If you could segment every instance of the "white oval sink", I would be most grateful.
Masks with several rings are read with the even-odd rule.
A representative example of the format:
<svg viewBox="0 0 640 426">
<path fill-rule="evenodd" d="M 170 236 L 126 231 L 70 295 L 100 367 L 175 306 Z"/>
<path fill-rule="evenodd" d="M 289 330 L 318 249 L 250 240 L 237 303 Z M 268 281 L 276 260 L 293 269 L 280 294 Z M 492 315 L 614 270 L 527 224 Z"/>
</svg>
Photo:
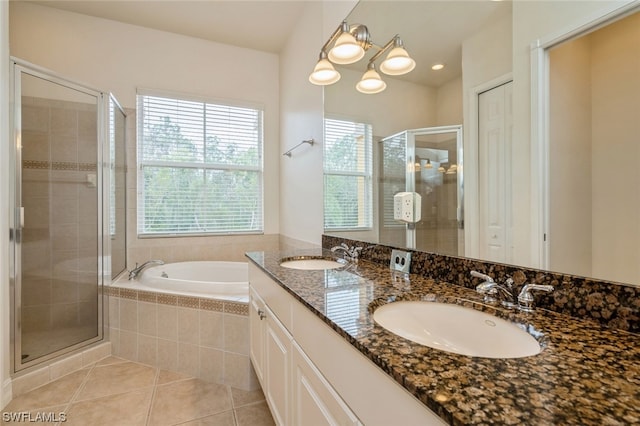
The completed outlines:
<svg viewBox="0 0 640 426">
<path fill-rule="evenodd" d="M 492 315 L 483 312 L 453 304 L 413 301 L 402 301 L 386 304 L 375 310 L 372 318 L 382 327 L 406 339 L 440 350 L 470 356 L 492 358 L 519 358 L 538 354 L 542 350 L 537 340 L 531 335 L 514 324 Z"/>
<path fill-rule="evenodd" d="M 285 258 L 281 260 L 280 266 L 291 269 L 306 270 L 323 270 L 340 268 L 345 266 L 347 262 L 342 259 L 336 259 L 320 257 L 304 256 L 306 257 L 301 257 Z"/>
</svg>

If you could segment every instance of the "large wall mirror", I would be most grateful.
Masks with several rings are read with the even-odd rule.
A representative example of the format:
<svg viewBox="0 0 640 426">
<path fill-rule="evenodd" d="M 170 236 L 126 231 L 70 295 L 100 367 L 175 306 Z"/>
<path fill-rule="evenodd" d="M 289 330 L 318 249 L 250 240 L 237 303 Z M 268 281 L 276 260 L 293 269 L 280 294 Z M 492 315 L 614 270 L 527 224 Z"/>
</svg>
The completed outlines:
<svg viewBox="0 0 640 426">
<path fill-rule="evenodd" d="M 410 247 L 400 232 L 389 242 L 384 220 L 385 192 L 380 190 L 385 163 L 383 141 L 396 133 L 439 126 L 462 125 L 464 145 L 463 161 L 457 160 L 460 173 L 464 168 L 464 204 L 444 219 L 458 226 L 457 254 L 446 250 L 436 252 L 531 267 L 635 285 L 640 285 L 640 184 L 636 164 L 640 163 L 639 120 L 629 117 L 640 109 L 639 61 L 640 39 L 639 9 L 627 5 L 625 13 L 613 14 L 598 27 L 575 31 L 562 42 L 544 52 L 549 66 L 547 104 L 550 114 L 546 157 L 542 161 L 542 179 L 547 181 L 541 209 L 534 200 L 526 206 L 533 219 L 520 219 L 522 199 L 534 199 L 514 182 L 536 180 L 534 171 L 520 168 L 530 166 L 530 148 L 522 149 L 523 143 L 532 144 L 530 102 L 530 47 L 518 50 L 524 39 L 527 44 L 548 33 L 525 39 L 536 32 L 525 22 L 529 7 L 543 19 L 538 6 L 500 2 L 454 1 L 449 2 L 373 1 L 361 0 L 346 19 L 351 24 L 366 24 L 375 44 L 384 44 L 397 33 L 417 65 L 408 75 L 392 77 L 380 73 L 387 86 L 385 91 L 373 95 L 361 94 L 355 88 L 375 50 L 371 48 L 363 60 L 348 66 L 336 66 L 342 77 L 337 83 L 325 87 L 325 115 L 371 125 L 373 137 L 373 227 L 362 230 L 327 230 L 328 234 L 378 243 Z M 559 28 L 568 28 L 588 14 L 592 19 L 599 11 L 594 3 L 559 4 L 559 13 L 550 19 Z M 514 127 L 513 108 L 526 109 L 526 126 Z M 526 105 L 512 105 L 526 93 Z M 526 79 L 522 77 L 523 56 L 527 62 Z M 606 64 L 617 71 L 605 78 L 597 75 L 610 73 Z M 445 66 L 439 72 L 430 68 L 439 62 Z M 544 223 L 539 236 L 533 222 Z M 540 256 L 532 242 L 539 237 Z M 430 205 L 427 218 L 438 215 Z"/>
</svg>

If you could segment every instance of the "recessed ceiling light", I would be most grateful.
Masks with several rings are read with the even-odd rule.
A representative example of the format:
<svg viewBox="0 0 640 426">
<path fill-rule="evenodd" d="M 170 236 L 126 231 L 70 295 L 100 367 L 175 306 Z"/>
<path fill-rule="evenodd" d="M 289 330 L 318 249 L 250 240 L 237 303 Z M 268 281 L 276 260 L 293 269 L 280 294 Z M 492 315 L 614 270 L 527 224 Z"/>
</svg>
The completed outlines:
<svg viewBox="0 0 640 426">
<path fill-rule="evenodd" d="M 433 70 L 440 70 L 444 68 L 444 64 L 435 64 L 431 67 L 432 69 Z"/>
</svg>

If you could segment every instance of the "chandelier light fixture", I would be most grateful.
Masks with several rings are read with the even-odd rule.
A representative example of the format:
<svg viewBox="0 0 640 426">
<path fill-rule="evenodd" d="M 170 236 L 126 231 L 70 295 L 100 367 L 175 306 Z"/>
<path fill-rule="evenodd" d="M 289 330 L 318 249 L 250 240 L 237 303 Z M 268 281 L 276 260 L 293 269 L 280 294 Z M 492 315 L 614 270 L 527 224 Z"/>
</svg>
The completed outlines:
<svg viewBox="0 0 640 426">
<path fill-rule="evenodd" d="M 403 43 L 399 35 L 395 35 L 391 40 L 382 47 L 376 45 L 372 42 L 367 26 L 360 24 L 349 26 L 345 19 L 329 38 L 326 43 L 322 46 L 318 62 L 309 77 L 311 83 L 317 85 L 332 85 L 340 79 L 340 75 L 333 65 L 337 64 L 342 65 L 351 64 L 360 60 L 372 46 L 379 50 L 369 59 L 366 71 L 361 79 L 356 85 L 356 89 L 362 93 L 369 94 L 374 94 L 385 90 L 386 84 L 377 72 L 375 62 L 385 53 L 389 52 L 386 58 L 380 65 L 379 70 L 385 74 L 394 76 L 406 74 L 415 68 L 415 62 L 404 48 Z"/>
</svg>

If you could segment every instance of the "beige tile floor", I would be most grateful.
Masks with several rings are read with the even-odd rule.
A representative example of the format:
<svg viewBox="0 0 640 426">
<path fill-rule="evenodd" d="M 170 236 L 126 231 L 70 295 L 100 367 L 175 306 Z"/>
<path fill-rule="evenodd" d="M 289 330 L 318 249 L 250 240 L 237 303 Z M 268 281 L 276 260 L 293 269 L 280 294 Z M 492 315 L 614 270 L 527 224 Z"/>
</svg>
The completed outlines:
<svg viewBox="0 0 640 426">
<path fill-rule="evenodd" d="M 42 413 L 55 416 L 54 421 L 39 423 L 50 424 L 91 426 L 108 425 L 126 426 L 131 425 L 193 425 L 250 426 L 273 425 L 273 420 L 261 390 L 247 392 L 225 385 L 210 383 L 182 374 L 164 370 L 114 357 L 107 357 L 90 367 L 67 375 L 53 382 L 13 399 L 3 411 L 2 424 L 20 424 L 7 422 L 5 417 L 12 413 L 31 413 L 31 420 L 42 418 Z"/>
</svg>

